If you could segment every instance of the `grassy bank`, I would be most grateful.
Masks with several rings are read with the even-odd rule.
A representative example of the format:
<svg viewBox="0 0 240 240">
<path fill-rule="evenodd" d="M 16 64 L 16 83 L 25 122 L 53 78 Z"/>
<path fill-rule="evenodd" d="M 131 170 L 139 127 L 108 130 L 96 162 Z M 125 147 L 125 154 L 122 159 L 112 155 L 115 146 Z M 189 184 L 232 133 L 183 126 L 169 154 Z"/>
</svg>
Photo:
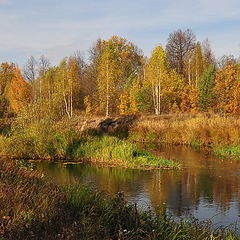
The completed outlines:
<svg viewBox="0 0 240 240">
<path fill-rule="evenodd" d="M 134 239 L 189 239 L 193 240 L 198 239 L 226 239 L 230 240 L 239 239 L 232 234 L 222 231 L 218 231 L 210 232 L 208 224 L 200 224 L 195 221 L 176 223 L 165 215 L 155 215 L 150 211 L 141 212 L 137 210 L 135 206 L 128 205 L 125 201 L 122 194 L 118 194 L 114 196 L 108 196 L 106 193 L 97 191 L 89 187 L 78 187 L 66 188 L 60 187 L 51 183 L 33 171 L 28 170 L 26 166 L 20 168 L 15 163 L 0 159 L 0 239 L 12 239 L 16 240 L 21 239 L 89 239 L 110 239 L 127 240 Z"/>
<path fill-rule="evenodd" d="M 240 160 L 240 146 L 232 146 L 226 145 L 224 146 L 214 146 L 213 151 L 215 154 L 215 155 L 220 157 L 224 159 L 239 160 Z"/>
<path fill-rule="evenodd" d="M 184 114 L 179 115 L 175 114 L 176 115 L 148 116 L 149 117 L 144 116 L 140 117 L 135 126 L 131 130 L 130 138 L 134 141 L 147 142 L 167 143 L 174 144 L 186 144 L 195 147 L 200 147 L 204 146 L 211 147 L 218 156 L 233 157 L 240 154 L 240 118 L 232 116 L 223 116 L 208 114 L 198 114 L 194 115 Z"/>
<path fill-rule="evenodd" d="M 95 132 L 82 133 L 73 128 L 69 127 L 67 122 L 64 127 L 59 128 L 59 126 L 54 127 L 51 125 L 44 122 L 40 124 L 33 124 L 27 127 L 15 129 L 10 136 L 0 138 L 2 153 L 15 158 L 30 159 L 71 160 L 78 161 L 78 160 L 91 162 L 114 166 L 118 166 L 134 168 L 179 168 L 179 164 L 173 161 L 153 156 L 153 155 L 146 151 L 139 149 L 137 145 L 126 140 L 118 138 L 119 137 L 93 133 Z"/>
<path fill-rule="evenodd" d="M 129 133 L 122 133 L 118 136 L 103 135 L 94 133 L 86 134 L 80 133 L 81 124 L 78 123 L 85 121 L 79 117 L 69 120 L 54 121 L 49 119 L 35 120 L 29 123 L 26 119 L 24 121 L 19 118 L 11 131 L 7 131 L 7 136 L 0 136 L 0 148 L 3 154 L 19 158 L 38 159 L 59 159 L 74 160 L 84 159 L 87 161 L 109 165 L 116 165 L 125 167 L 140 168 L 176 168 L 180 166 L 175 162 L 164 159 L 156 158 L 149 153 L 138 148 L 134 142 L 148 142 L 176 144 L 184 144 L 189 145 L 195 148 L 206 147 L 210 148 L 218 156 L 224 158 L 239 159 L 240 147 L 240 118 L 232 116 L 222 116 L 210 114 L 174 114 L 170 115 L 150 116 L 140 116 L 129 129 Z M 129 139 L 123 139 L 120 135 L 126 135 Z"/>
</svg>

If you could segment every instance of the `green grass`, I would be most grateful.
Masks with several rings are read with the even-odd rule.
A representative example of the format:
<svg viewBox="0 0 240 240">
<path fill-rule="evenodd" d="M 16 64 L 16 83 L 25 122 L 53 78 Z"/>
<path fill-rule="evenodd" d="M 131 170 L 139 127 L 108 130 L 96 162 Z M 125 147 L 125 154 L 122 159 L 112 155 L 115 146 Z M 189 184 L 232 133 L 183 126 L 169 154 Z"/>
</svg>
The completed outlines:
<svg viewBox="0 0 240 240">
<path fill-rule="evenodd" d="M 139 149 L 136 145 L 125 140 L 122 140 L 112 136 L 103 136 L 97 137 L 85 136 L 82 141 L 77 148 L 75 157 L 86 158 L 99 162 L 104 162 L 110 164 L 114 164 L 127 167 L 136 168 L 179 168 L 180 166 L 179 164 L 171 160 L 167 160 L 162 158 L 155 157 L 150 153 L 144 150 Z"/>
<path fill-rule="evenodd" d="M 10 137 L 3 137 L 0 139 L 0 143 L 2 147 L 2 151 L 6 154 L 15 158 L 30 159 L 72 160 L 85 160 L 91 162 L 104 164 L 106 165 L 119 166 L 131 168 L 178 168 L 181 166 L 174 161 L 156 157 L 146 151 L 139 149 L 136 144 L 115 136 L 103 135 L 98 135 L 95 133 L 80 133 L 75 130 L 71 129 L 62 130 L 56 129 L 47 125 L 31 125 L 33 126 L 13 131 Z"/>
<path fill-rule="evenodd" d="M 214 149 L 215 156 L 216 155 L 219 157 L 226 159 L 231 159 L 240 160 L 240 146 L 231 146 L 228 145 L 224 146 L 216 146 L 212 149 Z"/>
<path fill-rule="evenodd" d="M 61 187 L 51 183 L 32 170 L 27 170 L 26 166 L 17 165 L 10 161 L 0 160 L 0 232 L 0 239 L 18 240 L 23 239 L 29 240 L 40 239 L 64 239 L 95 240 L 102 239 L 107 240 L 114 239 L 112 240 L 169 239 L 200 240 L 204 239 L 219 240 L 234 240 L 239 238 L 232 233 L 222 230 L 210 231 L 210 223 L 200 223 L 196 220 L 182 221 L 178 223 L 164 214 L 155 214 L 151 211 L 139 211 L 135 205 L 130 205 L 126 202 L 122 193 L 111 196 L 104 192 L 98 191 L 88 186 Z"/>
<path fill-rule="evenodd" d="M 195 149 L 200 149 L 201 145 L 201 142 L 198 140 L 193 140 L 190 144 L 191 147 Z"/>
</svg>

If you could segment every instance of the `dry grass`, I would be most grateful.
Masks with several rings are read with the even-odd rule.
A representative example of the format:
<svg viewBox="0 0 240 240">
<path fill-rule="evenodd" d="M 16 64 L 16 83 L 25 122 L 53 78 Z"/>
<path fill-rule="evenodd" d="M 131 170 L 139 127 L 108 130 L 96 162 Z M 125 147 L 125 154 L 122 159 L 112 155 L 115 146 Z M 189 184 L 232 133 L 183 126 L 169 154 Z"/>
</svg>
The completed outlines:
<svg viewBox="0 0 240 240">
<path fill-rule="evenodd" d="M 138 121 L 131 131 L 132 137 L 135 133 L 136 140 L 141 141 L 151 140 L 161 142 L 176 144 L 187 144 L 198 143 L 203 146 L 216 145 L 225 145 L 227 144 L 237 146 L 240 142 L 240 118 L 232 116 L 224 116 L 205 114 L 198 114 L 194 115 L 184 114 L 179 115 L 163 115 L 158 117 L 154 116 L 142 116 Z"/>
</svg>

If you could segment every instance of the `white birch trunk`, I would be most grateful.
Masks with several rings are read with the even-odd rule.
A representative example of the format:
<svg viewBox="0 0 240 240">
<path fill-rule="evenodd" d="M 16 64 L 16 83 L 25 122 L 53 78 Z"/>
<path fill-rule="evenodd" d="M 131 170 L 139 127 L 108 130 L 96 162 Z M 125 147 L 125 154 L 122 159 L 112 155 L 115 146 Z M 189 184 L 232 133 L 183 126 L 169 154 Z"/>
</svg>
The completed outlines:
<svg viewBox="0 0 240 240">
<path fill-rule="evenodd" d="M 64 82 L 66 79 L 66 77 L 64 73 L 63 82 L 63 98 L 65 107 L 66 115 L 67 113 L 69 120 L 71 118 L 69 110 L 69 106 L 68 101 L 70 99 L 67 99 L 65 86 L 65 82 Z"/>
</svg>

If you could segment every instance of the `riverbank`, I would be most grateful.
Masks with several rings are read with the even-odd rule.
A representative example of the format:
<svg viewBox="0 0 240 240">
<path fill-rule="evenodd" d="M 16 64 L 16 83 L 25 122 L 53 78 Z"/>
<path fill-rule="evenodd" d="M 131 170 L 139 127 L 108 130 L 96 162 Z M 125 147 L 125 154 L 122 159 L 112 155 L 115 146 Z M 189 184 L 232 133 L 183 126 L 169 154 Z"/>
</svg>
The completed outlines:
<svg viewBox="0 0 240 240">
<path fill-rule="evenodd" d="M 196 221 L 183 221 L 178 224 L 164 214 L 155 215 L 152 211 L 140 211 L 134 206 L 127 204 L 121 192 L 114 196 L 110 196 L 106 193 L 95 190 L 90 187 L 83 186 L 61 187 L 50 182 L 41 175 L 32 170 L 32 165 L 23 165 L 9 160 L 7 161 L 0 160 L 0 192 L 1 198 L 0 219 L 0 239 L 15 239 L 13 240 L 24 239 L 117 239 L 121 240 L 126 239 L 198 239 L 211 239 L 215 240 L 222 239 L 231 240 L 240 239 L 227 231 L 217 230 L 213 232 L 209 229 L 209 223 L 201 224 Z"/>
<path fill-rule="evenodd" d="M 195 148 L 207 147 L 208 149 L 219 157 L 234 159 L 239 159 L 240 153 L 240 118 L 236 116 L 222 116 L 211 114 L 168 114 L 170 115 L 150 116 L 141 116 L 136 122 L 130 130 L 129 139 L 133 141 L 140 142 L 165 143 L 177 145 L 189 145 Z"/>
<path fill-rule="evenodd" d="M 92 162 L 106 165 L 107 166 L 119 166 L 123 167 L 152 169 L 157 168 L 179 168 L 180 166 L 175 161 L 155 157 L 150 153 L 139 148 L 139 143 L 145 142 L 150 143 L 164 143 L 178 145 L 189 145 L 195 148 L 207 148 L 212 153 L 221 158 L 232 159 L 239 159 L 240 153 L 240 119 L 235 116 L 222 116 L 210 114 L 166 114 L 168 115 L 106 118 L 96 117 L 77 116 L 71 120 L 67 119 L 56 121 L 48 118 L 36 121 L 29 122 L 27 118 L 23 121 L 19 117 L 13 127 L 3 131 L 8 133 L 0 136 L 0 144 L 1 154 L 6 154 L 10 157 L 18 158 L 31 159 L 66 160 Z"/>
<path fill-rule="evenodd" d="M 155 157 L 150 153 L 144 150 L 140 149 L 137 145 L 119 137 L 120 136 L 112 136 L 104 133 L 93 131 L 82 132 L 73 127 L 66 122 L 66 125 L 62 126 L 62 122 L 59 122 L 59 125 L 47 124 L 45 122 L 40 124 L 32 124 L 32 125 L 14 129 L 9 136 L 2 136 L 0 139 L 1 153 L 7 155 L 12 158 L 25 159 L 35 159 L 71 161 L 82 161 L 109 166 L 117 166 L 130 168 L 149 169 L 175 169 L 180 168 L 179 164 L 171 160 Z"/>
</svg>

